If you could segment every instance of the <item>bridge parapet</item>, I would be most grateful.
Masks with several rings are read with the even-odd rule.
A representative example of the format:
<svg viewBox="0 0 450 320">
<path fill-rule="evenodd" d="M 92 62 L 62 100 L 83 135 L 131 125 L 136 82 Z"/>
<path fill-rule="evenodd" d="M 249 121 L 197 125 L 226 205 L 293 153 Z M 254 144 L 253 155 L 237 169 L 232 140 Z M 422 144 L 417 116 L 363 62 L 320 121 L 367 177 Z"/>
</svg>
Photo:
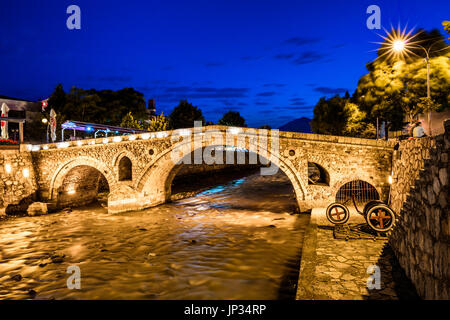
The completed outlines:
<svg viewBox="0 0 450 320">
<path fill-rule="evenodd" d="M 125 135 L 126 136 L 114 136 L 101 138 L 59 142 L 46 144 L 36 145 L 25 144 L 20 147 L 22 151 L 39 151 L 59 149 L 74 147 L 81 147 L 114 143 L 129 142 L 140 140 L 161 139 L 179 135 L 186 136 L 192 136 L 196 134 L 201 134 L 207 131 L 216 131 L 238 135 L 274 136 L 271 132 L 275 130 L 247 128 L 241 128 L 215 125 L 196 128 L 189 128 L 164 131 Z M 390 141 L 339 136 L 326 135 L 309 133 L 300 133 L 294 132 L 278 131 L 277 137 L 281 139 L 288 139 L 345 144 L 376 147 L 389 149 L 395 145 L 396 141 L 388 140 Z"/>
</svg>

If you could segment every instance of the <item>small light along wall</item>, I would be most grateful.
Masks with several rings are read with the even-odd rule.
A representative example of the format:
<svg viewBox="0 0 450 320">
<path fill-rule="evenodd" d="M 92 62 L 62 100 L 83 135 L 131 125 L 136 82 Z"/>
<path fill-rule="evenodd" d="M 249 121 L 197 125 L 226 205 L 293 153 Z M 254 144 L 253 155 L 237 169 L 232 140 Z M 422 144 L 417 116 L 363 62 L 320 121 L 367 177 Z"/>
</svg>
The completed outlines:
<svg viewBox="0 0 450 320">
<path fill-rule="evenodd" d="M 78 147 L 85 146 L 106 144 L 111 143 L 118 143 L 128 141 L 155 139 L 159 139 L 168 137 L 171 131 L 161 131 L 159 132 L 152 132 L 109 137 L 105 138 L 90 139 L 86 139 L 73 141 L 68 141 L 45 144 L 38 145 L 26 144 L 21 145 L 21 151 L 30 151 L 35 152 L 43 150 L 58 149 L 64 149 L 70 147 Z M 191 130 L 187 129 L 183 131 L 183 135 L 187 135 L 191 134 Z"/>
<path fill-rule="evenodd" d="M 5 165 L 4 163 L 4 169 L 7 175 L 8 174 L 12 174 L 13 172 L 13 167 L 10 163 L 6 163 Z M 21 172 L 24 178 L 29 178 L 30 174 L 30 170 L 26 167 L 24 168 L 23 168 Z"/>
</svg>

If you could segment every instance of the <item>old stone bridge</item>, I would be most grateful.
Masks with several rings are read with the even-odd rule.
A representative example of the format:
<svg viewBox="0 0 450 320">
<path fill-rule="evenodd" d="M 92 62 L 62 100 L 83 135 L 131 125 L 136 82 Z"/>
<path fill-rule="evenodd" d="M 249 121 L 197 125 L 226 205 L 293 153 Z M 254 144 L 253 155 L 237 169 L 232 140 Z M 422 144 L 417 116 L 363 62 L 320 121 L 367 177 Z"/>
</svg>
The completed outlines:
<svg viewBox="0 0 450 320">
<path fill-rule="evenodd" d="M 142 209 L 163 203 L 170 198 L 172 181 L 181 166 L 173 159 L 190 159 L 192 154 L 208 154 L 214 158 L 221 153 L 219 146 L 242 148 L 267 159 L 285 173 L 292 183 L 299 206 L 302 210 L 325 205 L 335 200 L 336 194 L 341 186 L 352 180 L 362 180 L 372 185 L 383 199 L 386 195 L 388 188 L 388 177 L 391 171 L 392 144 L 385 141 L 288 132 L 219 126 L 209 126 L 197 128 L 94 139 L 90 139 L 35 146 L 27 145 L 23 151 L 30 152 L 35 176 L 37 193 L 42 201 L 51 202 L 61 207 L 86 203 L 95 198 L 100 184 L 109 185 L 108 209 L 111 213 Z M 308 180 L 308 167 L 313 163 L 322 173 L 321 183 L 311 184 Z M 265 167 L 269 172 L 271 167 Z"/>
</svg>

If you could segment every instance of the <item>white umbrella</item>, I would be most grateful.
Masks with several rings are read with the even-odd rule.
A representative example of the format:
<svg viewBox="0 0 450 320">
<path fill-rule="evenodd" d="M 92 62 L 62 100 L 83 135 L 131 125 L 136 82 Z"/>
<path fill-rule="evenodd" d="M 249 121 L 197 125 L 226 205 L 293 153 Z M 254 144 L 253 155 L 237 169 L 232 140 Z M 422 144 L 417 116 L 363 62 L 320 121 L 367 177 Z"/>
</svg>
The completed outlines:
<svg viewBox="0 0 450 320">
<path fill-rule="evenodd" d="M 1 137 L 5 139 L 7 139 L 9 138 L 8 131 L 8 122 L 6 121 L 1 121 Z M 9 108 L 6 103 L 3 103 L 2 105 L 1 112 L 1 116 L 4 117 L 8 117 Z"/>
<path fill-rule="evenodd" d="M 50 115 L 50 124 L 51 134 L 51 138 L 53 142 L 56 140 L 56 112 L 52 109 L 51 108 Z"/>
</svg>

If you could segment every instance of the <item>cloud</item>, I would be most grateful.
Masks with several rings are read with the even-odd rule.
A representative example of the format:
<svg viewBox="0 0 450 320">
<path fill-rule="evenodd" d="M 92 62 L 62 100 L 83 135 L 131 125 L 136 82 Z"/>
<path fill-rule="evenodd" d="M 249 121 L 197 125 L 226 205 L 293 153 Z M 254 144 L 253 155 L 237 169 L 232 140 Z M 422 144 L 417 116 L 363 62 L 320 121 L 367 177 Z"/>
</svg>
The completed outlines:
<svg viewBox="0 0 450 320">
<path fill-rule="evenodd" d="M 286 84 L 276 83 L 266 83 L 268 84 L 264 84 L 263 87 L 282 87 L 286 86 Z"/>
<path fill-rule="evenodd" d="M 267 91 L 265 92 L 261 92 L 256 94 L 257 96 L 264 97 L 268 97 L 276 95 L 277 93 L 273 91 Z"/>
<path fill-rule="evenodd" d="M 295 64 L 296 65 L 300 65 L 307 64 L 319 61 L 326 57 L 326 56 L 322 54 L 317 51 L 306 51 L 302 53 L 296 58 L 291 62 Z"/>
<path fill-rule="evenodd" d="M 202 85 L 209 85 L 213 83 L 213 81 L 206 80 L 204 81 L 195 81 L 191 84 L 195 86 Z"/>
<path fill-rule="evenodd" d="M 294 120 L 295 118 L 296 117 L 285 115 L 280 115 L 282 116 L 277 116 L 276 119 L 285 120 Z"/>
<path fill-rule="evenodd" d="M 302 37 L 294 37 L 284 41 L 285 44 L 287 44 L 299 46 L 316 43 L 320 41 L 322 39 L 318 38 Z"/>
<path fill-rule="evenodd" d="M 339 94 L 344 93 L 348 90 L 344 88 L 340 88 L 322 87 L 317 87 L 313 89 L 315 90 L 314 91 L 324 94 Z"/>
<path fill-rule="evenodd" d="M 253 61 L 258 60 L 262 57 L 258 56 L 244 56 L 240 58 L 241 60 L 248 61 Z"/>
<path fill-rule="evenodd" d="M 267 102 L 256 101 L 254 104 L 256 105 L 265 106 L 265 105 L 269 105 L 269 103 Z"/>
<path fill-rule="evenodd" d="M 268 109 L 264 110 L 259 110 L 258 113 L 265 114 L 270 114 L 276 112 L 276 111 L 271 109 Z"/>
<path fill-rule="evenodd" d="M 288 60 L 294 57 L 295 55 L 292 53 L 288 53 L 284 54 L 278 54 L 274 56 L 275 59 Z"/>
<path fill-rule="evenodd" d="M 167 101 L 178 101 L 182 99 L 189 99 L 193 98 L 198 99 L 215 99 L 240 98 L 247 97 L 247 94 L 250 88 L 231 88 L 233 87 L 226 88 L 204 87 L 176 86 L 178 87 L 169 87 L 165 89 L 163 93 L 157 95 L 158 98 Z"/>
<path fill-rule="evenodd" d="M 345 43 L 341 43 L 339 44 L 333 45 L 332 48 L 337 49 L 347 46 L 346 45 Z"/>
<path fill-rule="evenodd" d="M 287 107 L 285 108 L 290 109 L 294 110 L 299 109 L 300 106 L 305 106 L 306 104 L 305 100 L 302 98 L 300 98 L 296 97 L 298 98 L 294 98 L 288 99 L 292 102 L 289 104 L 293 107 Z M 307 108 L 309 108 L 308 106 Z"/>
<path fill-rule="evenodd" d="M 314 51 L 310 50 L 309 51 L 305 51 L 297 55 L 293 53 L 286 53 L 278 54 L 274 56 L 275 59 L 284 60 L 290 60 L 291 63 L 295 65 L 302 65 L 312 63 L 319 61 L 324 60 L 327 56 L 318 51 Z"/>
<path fill-rule="evenodd" d="M 291 105 L 289 106 L 281 106 L 275 107 L 275 109 L 282 110 L 305 110 L 309 111 L 314 109 L 314 106 L 307 105 L 309 106 L 301 105 Z"/>
<path fill-rule="evenodd" d="M 204 108 L 206 109 L 203 110 L 202 108 L 203 113 L 211 115 L 221 115 L 229 111 L 239 111 L 243 109 L 235 106 L 223 106 L 221 107 L 215 107 L 211 109 Z"/>
<path fill-rule="evenodd" d="M 235 109 L 241 109 L 244 107 L 240 105 L 236 99 L 219 99 L 217 100 L 216 100 L 218 104 L 222 104 L 226 106 L 227 108 L 230 107 L 234 108 Z"/>
<path fill-rule="evenodd" d="M 302 98 L 295 97 L 288 100 L 292 101 L 290 102 L 297 103 L 304 103 L 304 99 Z"/>
</svg>

